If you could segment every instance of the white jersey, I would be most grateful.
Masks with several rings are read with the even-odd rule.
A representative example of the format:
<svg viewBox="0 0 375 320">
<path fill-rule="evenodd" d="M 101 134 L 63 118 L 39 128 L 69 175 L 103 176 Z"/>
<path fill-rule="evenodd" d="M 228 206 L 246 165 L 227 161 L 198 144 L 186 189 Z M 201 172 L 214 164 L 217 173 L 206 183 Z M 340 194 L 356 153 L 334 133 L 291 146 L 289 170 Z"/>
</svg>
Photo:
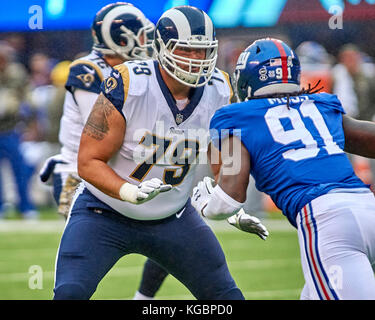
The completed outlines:
<svg viewBox="0 0 375 320">
<path fill-rule="evenodd" d="M 160 194 L 153 199 L 140 205 L 136 205 L 110 197 L 85 181 L 87 188 L 99 199 L 120 213 L 133 219 L 144 220 L 162 219 L 175 213 L 184 206 L 189 197 L 194 177 L 198 153 L 205 153 L 207 149 L 208 133 L 210 120 L 217 109 L 230 103 L 232 91 L 227 74 L 217 69 L 209 83 L 192 91 L 189 104 L 182 110 L 178 109 L 175 101 L 161 77 L 158 62 L 151 60 L 141 62 L 137 61 L 127 62 L 114 68 L 116 69 L 106 81 L 103 93 L 114 105 L 124 117 L 126 121 L 126 132 L 123 144 L 116 156 L 111 160 L 110 165 L 119 176 L 134 184 L 156 177 L 173 186 L 172 190 Z"/>
<path fill-rule="evenodd" d="M 77 173 L 77 158 L 81 135 L 88 116 L 96 99 L 100 92 L 100 87 L 101 83 L 111 72 L 113 68 L 105 62 L 100 53 L 93 51 L 88 55 L 76 60 L 70 65 L 70 69 L 68 79 L 66 83 L 66 87 L 67 91 L 65 97 L 63 115 L 61 119 L 60 126 L 59 139 L 62 146 L 61 152 L 62 158 L 68 164 L 57 164 L 54 173 L 67 172 Z M 86 92 L 86 100 L 82 103 L 77 102 L 78 96 L 76 90 L 82 90 Z"/>
</svg>

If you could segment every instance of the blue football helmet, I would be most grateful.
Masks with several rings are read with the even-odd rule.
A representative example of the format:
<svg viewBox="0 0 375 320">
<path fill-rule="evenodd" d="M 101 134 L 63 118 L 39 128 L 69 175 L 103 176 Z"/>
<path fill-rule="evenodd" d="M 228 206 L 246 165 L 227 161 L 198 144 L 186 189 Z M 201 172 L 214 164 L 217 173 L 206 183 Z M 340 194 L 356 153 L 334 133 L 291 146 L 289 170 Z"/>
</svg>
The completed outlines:
<svg viewBox="0 0 375 320">
<path fill-rule="evenodd" d="M 139 9 L 128 3 L 124 2 L 118 2 L 107 5 L 97 12 L 92 25 L 92 32 L 94 43 L 93 49 L 105 54 L 113 55 L 117 54 L 126 60 L 145 59 L 152 57 L 152 43 L 155 26 L 144 15 Z"/>
<path fill-rule="evenodd" d="M 238 59 L 234 75 L 234 84 L 239 100 L 244 101 L 252 98 L 256 96 L 290 93 L 298 92 L 300 89 L 300 63 L 297 56 L 290 47 L 280 40 L 269 38 L 257 40 L 241 53 Z"/>
<path fill-rule="evenodd" d="M 210 79 L 214 70 L 216 65 L 218 42 L 215 36 L 215 30 L 212 22 L 208 15 L 200 9 L 190 6 L 178 6 L 166 11 L 161 17 L 156 25 L 153 47 L 157 58 L 160 64 L 169 75 L 181 83 L 191 87 L 197 87 L 205 85 Z M 179 55 L 175 53 L 176 48 L 201 49 L 205 50 L 205 59 L 192 59 Z"/>
</svg>

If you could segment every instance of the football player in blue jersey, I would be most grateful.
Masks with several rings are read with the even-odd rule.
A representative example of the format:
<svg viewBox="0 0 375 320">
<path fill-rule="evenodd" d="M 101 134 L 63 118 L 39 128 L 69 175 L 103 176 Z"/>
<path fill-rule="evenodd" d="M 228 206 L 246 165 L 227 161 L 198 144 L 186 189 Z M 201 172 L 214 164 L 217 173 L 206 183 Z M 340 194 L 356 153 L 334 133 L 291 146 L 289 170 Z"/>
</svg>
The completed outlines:
<svg viewBox="0 0 375 320">
<path fill-rule="evenodd" d="M 300 299 L 375 299 L 375 280 L 372 266 L 375 262 L 375 197 L 368 187 L 356 175 L 344 151 L 375 159 L 375 123 L 355 120 L 345 114 L 340 102 L 335 95 L 324 93 L 314 93 L 314 88 L 300 89 L 300 64 L 297 55 L 282 41 L 269 38 L 255 41 L 239 57 L 235 71 L 236 91 L 241 102 L 224 107 L 216 112 L 210 123 L 212 144 L 221 151 L 222 161 L 218 182 L 215 187 L 212 179 L 204 178 L 193 191 L 192 204 L 203 216 L 213 219 L 221 219 L 229 216 L 234 220 L 245 199 L 249 173 L 254 177 L 258 189 L 268 194 L 298 232 L 301 260 L 305 282 Z M 236 157 L 232 159 L 227 156 L 237 149 Z"/>
<path fill-rule="evenodd" d="M 83 180 L 75 195 L 59 248 L 56 264 L 54 299 L 89 299 L 104 276 L 121 257 L 131 253 L 137 253 L 148 257 L 163 267 L 185 285 L 197 299 L 245 299 L 229 272 L 223 251 L 213 232 L 190 204 L 190 192 L 196 169 L 195 159 L 201 151 L 207 151 L 196 138 L 189 135 L 191 129 L 208 129 L 209 121 L 216 110 L 229 102 L 232 92 L 227 74 L 215 68 L 217 56 L 217 42 L 212 20 L 201 10 L 187 5 L 167 10 L 157 23 L 155 46 L 160 54 L 157 60 L 129 61 L 115 67 L 108 78 L 102 82 L 100 94 L 93 107 L 82 132 L 78 155 L 78 173 Z"/>
</svg>

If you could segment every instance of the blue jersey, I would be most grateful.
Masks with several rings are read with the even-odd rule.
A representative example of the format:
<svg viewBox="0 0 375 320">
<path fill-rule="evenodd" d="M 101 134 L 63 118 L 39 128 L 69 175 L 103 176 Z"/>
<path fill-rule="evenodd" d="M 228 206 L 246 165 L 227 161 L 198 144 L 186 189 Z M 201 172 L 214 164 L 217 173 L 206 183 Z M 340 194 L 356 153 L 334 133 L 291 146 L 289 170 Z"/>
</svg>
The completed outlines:
<svg viewBox="0 0 375 320">
<path fill-rule="evenodd" d="M 340 102 L 335 95 L 321 93 L 291 97 L 288 109 L 285 99 L 272 98 L 266 99 L 256 99 L 223 107 L 217 111 L 211 121 L 210 127 L 213 144 L 220 148 L 220 140 L 224 137 L 222 133 L 232 134 L 240 137 L 243 144 L 250 154 L 251 168 L 250 173 L 255 180 L 257 189 L 269 195 L 277 206 L 295 227 L 296 225 L 296 215 L 305 205 L 314 199 L 334 189 L 345 188 L 359 188 L 368 187 L 355 175 L 352 166 L 344 152 L 345 139 L 342 124 L 342 115 L 344 111 Z"/>
</svg>

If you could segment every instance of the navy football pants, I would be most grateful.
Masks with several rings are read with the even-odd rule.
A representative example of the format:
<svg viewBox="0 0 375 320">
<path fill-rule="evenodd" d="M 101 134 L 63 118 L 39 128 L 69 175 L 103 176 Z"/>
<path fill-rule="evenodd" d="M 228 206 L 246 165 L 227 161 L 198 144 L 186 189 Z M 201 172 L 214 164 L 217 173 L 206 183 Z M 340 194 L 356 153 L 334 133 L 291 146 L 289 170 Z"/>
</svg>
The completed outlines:
<svg viewBox="0 0 375 320">
<path fill-rule="evenodd" d="M 112 211 L 88 208 L 85 199 L 87 195 L 81 194 L 75 202 L 61 240 L 56 267 L 54 299 L 89 299 L 95 291 L 99 282 L 120 258 L 127 254 L 134 253 L 145 255 L 161 265 L 186 286 L 197 299 L 244 299 L 229 272 L 223 252 L 219 243 L 214 234 L 191 205 L 189 200 L 181 217 L 177 218 L 175 214 L 165 219 L 149 221 L 139 221 L 127 218 Z"/>
</svg>

